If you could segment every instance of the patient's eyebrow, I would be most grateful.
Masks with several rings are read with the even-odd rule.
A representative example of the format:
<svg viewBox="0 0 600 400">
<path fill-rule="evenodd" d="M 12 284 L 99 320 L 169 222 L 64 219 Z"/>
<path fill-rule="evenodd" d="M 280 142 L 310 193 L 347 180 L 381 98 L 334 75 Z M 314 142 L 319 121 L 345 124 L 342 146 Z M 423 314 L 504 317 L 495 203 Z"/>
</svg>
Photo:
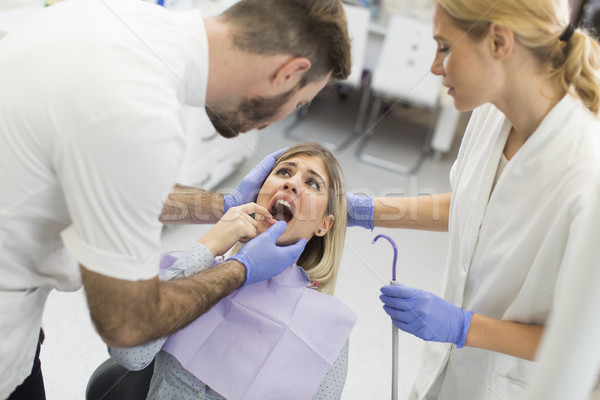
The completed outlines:
<svg viewBox="0 0 600 400">
<path fill-rule="evenodd" d="M 314 175 L 320 180 L 323 182 L 321 183 L 325 183 L 325 182 L 324 178 L 315 171 L 311 169 L 308 169 L 308 172 Z"/>
</svg>

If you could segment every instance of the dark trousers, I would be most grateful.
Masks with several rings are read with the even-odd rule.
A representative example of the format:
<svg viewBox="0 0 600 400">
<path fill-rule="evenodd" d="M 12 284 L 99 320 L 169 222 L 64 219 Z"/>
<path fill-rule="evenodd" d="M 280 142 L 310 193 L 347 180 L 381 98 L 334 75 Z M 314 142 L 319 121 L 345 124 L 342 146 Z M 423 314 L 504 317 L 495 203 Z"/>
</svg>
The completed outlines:
<svg viewBox="0 0 600 400">
<path fill-rule="evenodd" d="M 44 400 L 46 399 L 40 359 L 39 357 L 41 345 L 44 339 L 44 334 L 42 330 L 40 330 L 40 338 L 38 342 L 37 349 L 31 373 L 15 390 L 8 398 L 7 400 Z"/>
</svg>

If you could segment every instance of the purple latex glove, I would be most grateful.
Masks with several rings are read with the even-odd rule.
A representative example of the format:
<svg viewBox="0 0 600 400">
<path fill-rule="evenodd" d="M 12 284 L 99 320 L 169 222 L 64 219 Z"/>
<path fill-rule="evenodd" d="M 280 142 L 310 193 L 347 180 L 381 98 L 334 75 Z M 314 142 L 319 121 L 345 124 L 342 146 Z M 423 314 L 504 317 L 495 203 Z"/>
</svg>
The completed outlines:
<svg viewBox="0 0 600 400">
<path fill-rule="evenodd" d="M 226 212 L 229 208 L 255 201 L 262 185 L 266 178 L 272 170 L 277 158 L 286 148 L 284 148 L 268 155 L 244 177 L 234 192 L 230 195 L 224 195 L 224 212 Z"/>
<path fill-rule="evenodd" d="M 279 221 L 267 230 L 247 243 L 234 255 L 227 260 L 234 259 L 243 264 L 246 268 L 246 279 L 243 286 L 272 278 L 297 261 L 303 250 L 306 244 L 306 239 L 302 238 L 295 244 L 288 246 L 277 246 L 276 241 L 284 232 L 287 226 L 286 221 Z"/>
<path fill-rule="evenodd" d="M 358 226 L 368 229 L 373 230 L 374 201 L 374 197 L 359 196 L 347 191 L 346 193 L 347 203 L 347 214 L 348 218 L 347 227 Z"/>
<path fill-rule="evenodd" d="M 453 343 L 460 348 L 464 347 L 473 311 L 466 311 L 454 305 L 431 293 L 417 289 L 411 288 L 400 284 L 396 285 L 389 285 L 381 287 L 382 294 L 380 298 L 384 304 L 384 309 L 391 318 L 395 326 L 424 340 L 429 341 Z"/>
</svg>

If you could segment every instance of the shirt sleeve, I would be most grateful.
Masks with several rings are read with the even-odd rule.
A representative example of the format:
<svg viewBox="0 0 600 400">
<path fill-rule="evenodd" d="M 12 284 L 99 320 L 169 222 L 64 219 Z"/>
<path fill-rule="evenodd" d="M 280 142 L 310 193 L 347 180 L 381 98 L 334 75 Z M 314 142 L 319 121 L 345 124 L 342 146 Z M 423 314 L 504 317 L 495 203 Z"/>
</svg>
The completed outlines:
<svg viewBox="0 0 600 400">
<path fill-rule="evenodd" d="M 188 277 L 213 266 L 215 262 L 214 257 L 210 250 L 201 243 L 196 242 L 188 249 L 166 270 L 161 272 L 159 276 L 161 280 L 168 280 L 176 278 L 181 278 Z"/>
<path fill-rule="evenodd" d="M 323 379 L 313 399 L 314 400 L 338 400 L 341 398 L 347 375 L 348 365 L 348 359 L 349 341 L 346 342 L 334 363 Z"/>
<path fill-rule="evenodd" d="M 569 289 L 565 287 L 565 283 L 569 282 L 570 276 L 575 276 L 582 267 L 581 261 L 585 256 L 582 257 L 582 251 L 586 251 L 586 245 L 589 241 L 589 237 L 597 237 L 600 233 L 599 227 L 590 225 L 590 221 L 593 221 L 594 205 L 593 203 L 582 209 L 578 214 L 574 216 L 569 229 L 568 239 L 566 245 L 559 273 L 556 280 L 553 301 L 552 314 L 560 303 L 565 301 L 564 297 L 569 295 Z M 596 234 L 590 234 L 593 230 Z"/>
<path fill-rule="evenodd" d="M 108 347 L 108 351 L 111 357 L 119 364 L 128 370 L 137 371 L 141 370 L 150 364 L 162 347 L 167 339 L 167 337 L 163 337 L 139 346 L 123 348 Z"/>
<path fill-rule="evenodd" d="M 158 272 L 158 259 L 160 255 L 162 225 L 158 219 L 165 199 L 174 185 L 185 147 L 185 140 L 181 122 L 174 111 L 149 113 L 143 110 L 123 111 L 96 121 L 91 121 L 63 139 L 54 149 L 53 164 L 64 195 L 72 224 L 61 233 L 64 245 L 78 262 L 92 271 L 115 278 L 134 281 L 153 278 Z"/>
</svg>

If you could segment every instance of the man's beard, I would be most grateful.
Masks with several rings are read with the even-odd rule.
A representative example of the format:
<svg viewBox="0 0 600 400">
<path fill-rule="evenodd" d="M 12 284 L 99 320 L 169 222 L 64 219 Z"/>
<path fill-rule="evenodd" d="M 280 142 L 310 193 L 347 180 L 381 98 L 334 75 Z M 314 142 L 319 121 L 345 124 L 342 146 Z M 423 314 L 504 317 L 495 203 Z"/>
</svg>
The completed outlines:
<svg viewBox="0 0 600 400">
<path fill-rule="evenodd" d="M 261 129 L 267 126 L 268 121 L 272 120 L 274 116 L 278 114 L 283 105 L 289 100 L 298 89 L 295 88 L 287 92 L 271 98 L 259 97 L 248 99 L 243 99 L 234 111 L 220 111 L 206 107 L 206 112 L 211 122 L 219 134 L 227 138 L 232 138 L 237 136 L 241 133 L 257 128 Z"/>
</svg>

